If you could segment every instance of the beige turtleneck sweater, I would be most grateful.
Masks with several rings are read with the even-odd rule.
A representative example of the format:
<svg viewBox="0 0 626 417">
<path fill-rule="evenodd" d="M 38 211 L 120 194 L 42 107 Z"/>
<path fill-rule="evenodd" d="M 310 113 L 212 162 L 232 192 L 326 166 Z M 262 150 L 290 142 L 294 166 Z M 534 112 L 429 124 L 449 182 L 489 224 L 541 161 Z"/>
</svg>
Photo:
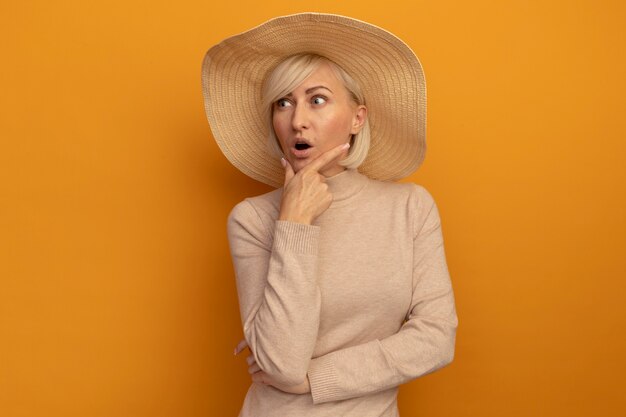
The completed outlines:
<svg viewBox="0 0 626 417">
<path fill-rule="evenodd" d="M 354 170 L 346 170 L 326 180 L 334 202 L 311 226 L 278 220 L 282 188 L 260 196 L 246 199 L 234 207 L 228 219 L 228 234 L 235 271 L 244 335 L 260 368 L 282 383 L 296 385 L 309 378 L 312 393 L 300 395 L 285 393 L 269 385 L 251 383 L 239 417 L 292 416 L 372 417 L 398 416 L 397 401 L 398 386 L 450 363 L 453 357 L 457 322 L 453 293 L 446 263 L 438 210 L 431 195 L 420 185 L 391 183 L 372 180 Z"/>
</svg>

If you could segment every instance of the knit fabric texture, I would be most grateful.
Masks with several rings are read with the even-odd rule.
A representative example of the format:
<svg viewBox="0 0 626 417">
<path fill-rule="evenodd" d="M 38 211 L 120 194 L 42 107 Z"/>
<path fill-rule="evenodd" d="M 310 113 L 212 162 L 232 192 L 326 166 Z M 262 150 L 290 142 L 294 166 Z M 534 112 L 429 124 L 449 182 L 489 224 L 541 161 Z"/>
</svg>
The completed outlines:
<svg viewBox="0 0 626 417">
<path fill-rule="evenodd" d="M 333 197 L 332 205 L 310 225 L 278 220 L 282 188 L 263 195 L 246 199 L 234 207 L 228 218 L 228 236 L 234 265 L 244 335 L 260 368 L 281 384 L 296 385 L 308 378 L 312 387 L 309 394 L 289 394 L 262 383 L 252 383 L 245 398 L 239 417 L 292 416 L 367 417 L 398 416 L 397 399 L 398 386 L 447 365 L 453 360 L 457 320 L 453 291 L 445 257 L 439 212 L 431 194 L 423 186 L 372 180 L 352 168 L 325 180 Z"/>
</svg>

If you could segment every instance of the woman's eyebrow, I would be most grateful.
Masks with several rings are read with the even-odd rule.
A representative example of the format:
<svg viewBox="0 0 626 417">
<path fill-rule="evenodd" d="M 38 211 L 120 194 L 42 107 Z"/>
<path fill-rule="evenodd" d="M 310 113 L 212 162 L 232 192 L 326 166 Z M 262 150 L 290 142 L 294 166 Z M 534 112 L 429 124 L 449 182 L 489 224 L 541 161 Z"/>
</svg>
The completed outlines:
<svg viewBox="0 0 626 417">
<path fill-rule="evenodd" d="M 325 89 L 329 91 L 331 93 L 333 93 L 332 90 L 327 87 L 322 85 L 318 85 L 318 86 L 311 87 L 306 90 L 305 89 L 305 94 L 309 94 L 318 89 Z M 286 97 L 292 97 L 294 93 L 290 93 L 285 96 Z"/>
<path fill-rule="evenodd" d="M 309 94 L 317 89 L 318 89 L 322 88 L 327 90 L 332 93 L 332 89 L 331 91 L 328 87 L 322 85 L 318 85 L 310 88 L 305 91 L 306 94 Z"/>
</svg>

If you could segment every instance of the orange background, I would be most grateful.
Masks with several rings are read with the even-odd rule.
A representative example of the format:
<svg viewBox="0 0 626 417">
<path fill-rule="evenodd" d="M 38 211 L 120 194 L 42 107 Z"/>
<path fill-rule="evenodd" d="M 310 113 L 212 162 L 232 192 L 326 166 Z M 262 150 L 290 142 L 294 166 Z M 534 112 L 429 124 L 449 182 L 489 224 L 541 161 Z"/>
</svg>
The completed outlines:
<svg viewBox="0 0 626 417">
<path fill-rule="evenodd" d="M 426 186 L 439 204 L 460 322 L 455 362 L 445 369 L 401 387 L 400 402 L 402 416 L 625 416 L 624 377 L 626 370 L 626 220 L 625 212 L 626 104 L 626 7 L 623 1 L 514 0 L 368 2 L 359 1 L 267 2 L 76 1 L 50 2 L 40 0 L 0 4 L 0 140 L 0 416 L 34 416 L 235 416 L 250 382 L 243 356 L 234 358 L 231 352 L 242 335 L 234 280 L 225 231 L 226 215 L 240 199 L 270 190 L 240 173 L 227 162 L 213 141 L 204 115 L 200 85 L 200 64 L 206 50 L 217 41 L 278 15 L 311 10 L 346 14 L 385 27 L 407 41 L 424 64 L 428 88 L 428 153 L 424 166 L 409 179 Z"/>
</svg>

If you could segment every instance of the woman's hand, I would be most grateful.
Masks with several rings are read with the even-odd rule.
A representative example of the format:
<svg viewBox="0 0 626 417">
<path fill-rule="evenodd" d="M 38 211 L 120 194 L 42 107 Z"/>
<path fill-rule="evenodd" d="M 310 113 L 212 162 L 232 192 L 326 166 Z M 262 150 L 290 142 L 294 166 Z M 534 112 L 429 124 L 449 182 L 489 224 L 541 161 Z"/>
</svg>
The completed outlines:
<svg viewBox="0 0 626 417">
<path fill-rule="evenodd" d="M 270 385 L 286 393 L 299 394 L 310 393 L 310 385 L 307 377 L 302 383 L 294 386 L 288 386 L 280 384 L 272 380 L 272 378 L 263 371 L 260 368 L 256 362 L 254 357 L 251 353 L 246 359 L 248 366 L 248 371 L 254 382 L 262 383 L 266 385 Z M 248 346 L 247 341 L 244 339 L 239 343 L 235 349 L 235 356 Z"/>
<path fill-rule="evenodd" d="M 280 211 L 279 220 L 284 220 L 306 224 L 310 224 L 329 207 L 332 202 L 332 194 L 328 191 L 328 187 L 324 181 L 325 177 L 319 171 L 344 154 L 349 147 L 347 143 L 327 151 L 300 170 L 297 174 L 286 159 L 281 160 L 285 169 L 285 179 Z"/>
</svg>

